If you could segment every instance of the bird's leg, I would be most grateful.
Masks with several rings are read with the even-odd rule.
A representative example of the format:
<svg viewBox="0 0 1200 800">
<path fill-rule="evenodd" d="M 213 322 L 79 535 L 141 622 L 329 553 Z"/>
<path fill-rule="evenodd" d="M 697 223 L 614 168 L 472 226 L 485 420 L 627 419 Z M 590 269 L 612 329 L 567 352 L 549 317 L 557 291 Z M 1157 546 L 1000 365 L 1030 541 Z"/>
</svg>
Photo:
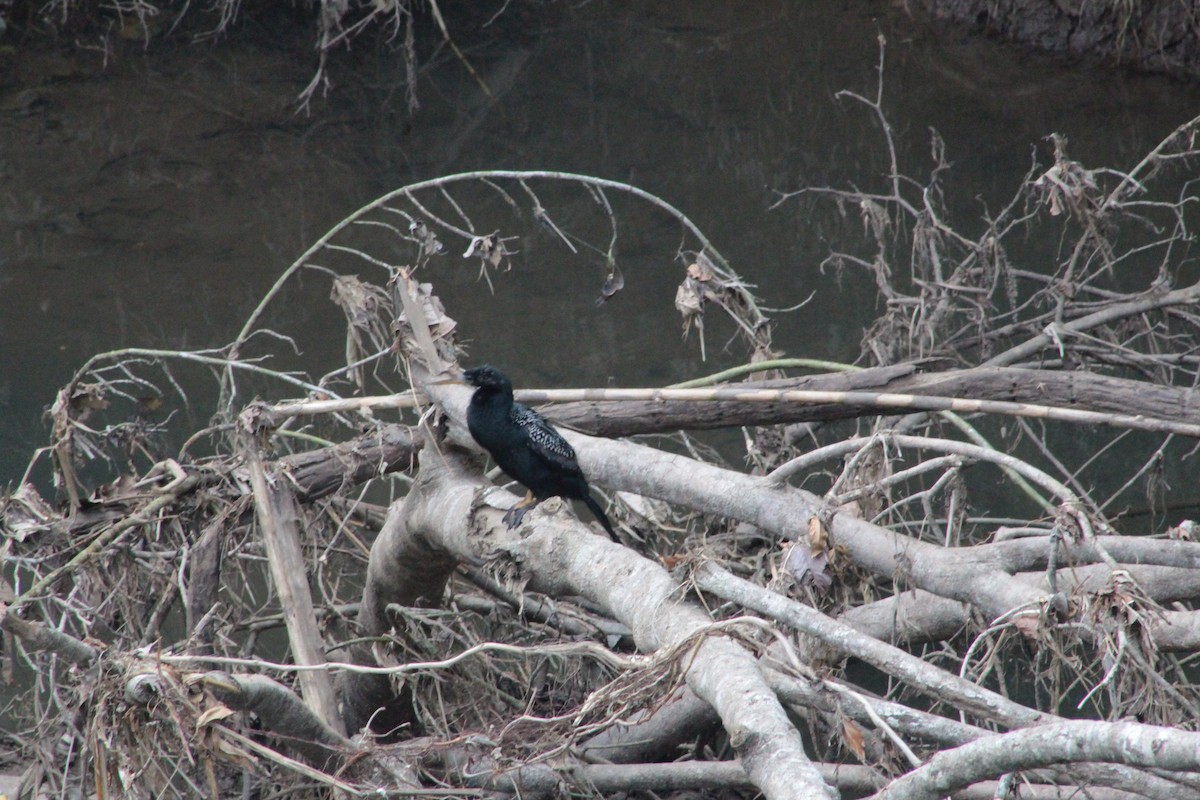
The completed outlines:
<svg viewBox="0 0 1200 800">
<path fill-rule="evenodd" d="M 503 518 L 509 529 L 519 526 L 524 516 L 528 511 L 537 506 L 540 501 L 535 497 L 532 491 L 527 490 L 526 497 L 507 511 Z"/>
</svg>

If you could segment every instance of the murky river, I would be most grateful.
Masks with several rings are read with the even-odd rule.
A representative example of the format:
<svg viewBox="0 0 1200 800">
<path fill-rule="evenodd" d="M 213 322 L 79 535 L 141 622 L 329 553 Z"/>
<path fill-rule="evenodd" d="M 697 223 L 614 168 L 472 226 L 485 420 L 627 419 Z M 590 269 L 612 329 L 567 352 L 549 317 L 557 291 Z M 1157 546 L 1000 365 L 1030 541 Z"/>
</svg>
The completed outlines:
<svg viewBox="0 0 1200 800">
<path fill-rule="evenodd" d="M 294 102 L 316 67 L 311 23 L 284 16 L 247 19 L 244 31 L 215 43 L 113 41 L 107 56 L 99 39 L 76 51 L 6 40 L 0 89 L 0 486 L 19 478 L 33 449 L 48 442 L 42 413 L 59 387 L 90 354 L 127 346 L 194 348 L 226 343 L 282 269 L 335 222 L 387 190 L 439 175 L 484 168 L 568 170 L 637 184 L 687 212 L 770 307 L 792 306 L 815 292 L 815 302 L 776 325 L 776 344 L 790 355 L 851 361 L 857 355 L 862 327 L 878 310 L 869 276 L 824 274 L 818 267 L 833 245 L 860 227 L 830 206 L 798 200 L 769 211 L 777 193 L 807 184 L 879 186 L 887 163 L 879 130 L 863 105 L 834 96 L 840 89 L 875 95 L 880 35 L 887 39 L 883 105 L 896 131 L 902 167 L 917 176 L 928 173 L 931 126 L 946 142 L 953 217 L 968 228 L 984 206 L 1005 200 L 1021 182 L 1034 151 L 1048 161 L 1047 134 L 1061 132 L 1084 164 L 1124 167 L 1200 108 L 1200 90 L 1164 78 L 1132 77 L 1113 70 L 1064 65 L 1011 46 L 927 28 L 886 3 L 844 3 L 602 2 L 510 8 L 490 25 L 449 19 L 457 41 L 489 91 L 443 46 L 428 20 L 419 22 L 418 110 L 407 109 L 403 65 L 395 51 L 360 40 L 331 64 L 332 91 L 299 113 Z M 621 201 L 617 253 L 626 289 L 606 305 L 596 306 L 610 231 L 594 205 L 550 192 L 543 199 L 555 220 L 600 248 L 572 254 L 553 233 L 522 234 L 511 272 L 495 276 L 493 295 L 458 242 L 426 269 L 475 360 L 502 364 L 524 385 L 662 385 L 743 360 L 741 350 L 723 351 L 728 331 L 709 331 L 709 364 L 700 363 L 695 340 L 682 342 L 672 300 L 681 274 L 679 229 L 648 207 Z M 303 367 L 317 376 L 335 365 L 344 348 L 343 327 L 324 276 L 312 272 L 269 310 L 272 324 L 300 338 Z"/>
</svg>

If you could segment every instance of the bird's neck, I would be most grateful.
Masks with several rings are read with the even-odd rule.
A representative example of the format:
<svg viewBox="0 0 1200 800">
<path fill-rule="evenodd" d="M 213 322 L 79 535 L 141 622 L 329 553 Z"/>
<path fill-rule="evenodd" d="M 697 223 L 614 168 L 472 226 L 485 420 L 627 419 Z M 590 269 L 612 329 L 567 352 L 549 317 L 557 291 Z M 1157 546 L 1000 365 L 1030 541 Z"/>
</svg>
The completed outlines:
<svg viewBox="0 0 1200 800">
<path fill-rule="evenodd" d="M 502 420 L 508 417 L 514 404 L 514 398 L 511 388 L 506 390 L 502 388 L 478 388 L 472 397 L 468 409 L 468 415 L 480 421 L 485 420 Z"/>
</svg>

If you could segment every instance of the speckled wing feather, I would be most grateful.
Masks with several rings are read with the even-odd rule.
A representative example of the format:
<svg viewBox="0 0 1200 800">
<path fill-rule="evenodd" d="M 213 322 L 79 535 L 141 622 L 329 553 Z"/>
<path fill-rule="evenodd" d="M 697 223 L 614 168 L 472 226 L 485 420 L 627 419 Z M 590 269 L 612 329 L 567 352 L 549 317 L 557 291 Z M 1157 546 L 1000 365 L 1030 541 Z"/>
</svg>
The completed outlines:
<svg viewBox="0 0 1200 800">
<path fill-rule="evenodd" d="M 577 464 L 574 450 L 564 438 L 556 431 L 544 417 L 535 411 L 519 403 L 514 403 L 511 413 L 513 420 L 525 430 L 529 437 L 530 445 L 537 455 L 565 473 L 572 474 L 582 474 Z"/>
</svg>

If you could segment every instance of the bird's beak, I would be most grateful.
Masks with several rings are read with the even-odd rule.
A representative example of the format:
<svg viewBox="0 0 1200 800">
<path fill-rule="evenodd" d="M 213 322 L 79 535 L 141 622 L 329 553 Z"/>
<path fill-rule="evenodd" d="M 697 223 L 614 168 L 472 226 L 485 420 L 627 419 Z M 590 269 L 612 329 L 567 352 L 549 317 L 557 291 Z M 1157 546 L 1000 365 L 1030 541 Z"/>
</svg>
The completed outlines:
<svg viewBox="0 0 1200 800">
<path fill-rule="evenodd" d="M 449 385 L 453 384 L 464 385 L 469 385 L 463 376 L 459 376 L 430 382 L 428 385 L 434 386 L 441 385 Z"/>
</svg>

